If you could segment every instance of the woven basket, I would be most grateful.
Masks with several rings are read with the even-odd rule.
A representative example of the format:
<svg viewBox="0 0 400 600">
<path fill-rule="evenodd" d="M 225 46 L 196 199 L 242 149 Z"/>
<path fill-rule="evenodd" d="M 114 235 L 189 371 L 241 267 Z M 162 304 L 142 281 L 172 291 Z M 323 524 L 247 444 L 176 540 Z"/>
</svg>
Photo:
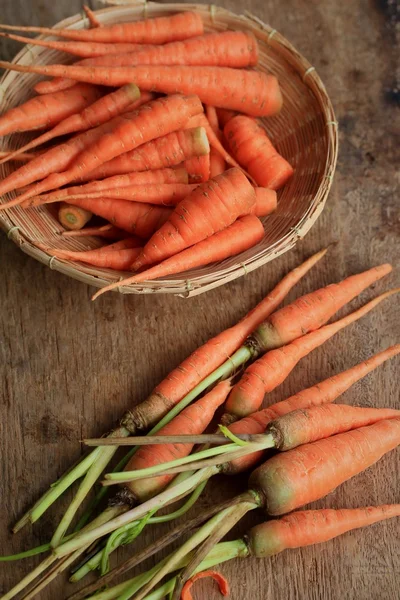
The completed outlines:
<svg viewBox="0 0 400 600">
<path fill-rule="evenodd" d="M 118 6 L 98 11 L 99 20 L 105 24 L 159 16 L 184 10 L 195 10 L 201 14 L 207 30 L 218 31 L 229 29 L 251 30 L 256 36 L 260 46 L 260 60 L 257 69 L 269 71 L 279 78 L 285 104 L 279 116 L 266 119 L 268 132 L 277 149 L 295 168 L 294 176 L 280 193 L 277 211 L 264 219 L 265 236 L 258 245 L 233 258 L 166 279 L 119 287 L 119 291 L 125 293 L 170 293 L 188 297 L 199 294 L 233 280 L 259 267 L 292 248 L 310 229 L 322 211 L 331 185 L 337 158 L 338 138 L 337 125 L 329 97 L 315 70 L 282 35 L 252 15 L 238 16 L 224 9 L 206 5 L 144 3 L 140 5 Z M 57 259 L 48 255 L 37 247 L 37 241 L 53 247 L 74 250 L 98 247 L 99 241 L 95 238 L 77 239 L 61 237 L 62 228 L 47 206 L 26 210 L 16 207 L 0 213 L 0 223 L 9 236 L 23 251 L 52 268 L 98 288 L 122 278 L 128 274 L 86 266 L 81 263 Z M 1 113 L 29 98 L 33 85 L 39 80 L 38 76 L 7 72 L 1 81 L 0 88 Z M 13 60 L 22 64 L 71 62 L 71 58 L 60 52 L 27 45 Z M 19 147 L 31 138 L 26 134 L 13 135 L 11 147 L 8 137 L 3 138 L 3 150 Z M 87 26 L 87 20 L 78 15 L 59 23 L 56 27 L 82 28 Z M 0 166 L 0 177 L 4 177 L 12 170 L 8 162 Z M 11 199 L 16 194 L 9 194 L 2 200 Z"/>
</svg>

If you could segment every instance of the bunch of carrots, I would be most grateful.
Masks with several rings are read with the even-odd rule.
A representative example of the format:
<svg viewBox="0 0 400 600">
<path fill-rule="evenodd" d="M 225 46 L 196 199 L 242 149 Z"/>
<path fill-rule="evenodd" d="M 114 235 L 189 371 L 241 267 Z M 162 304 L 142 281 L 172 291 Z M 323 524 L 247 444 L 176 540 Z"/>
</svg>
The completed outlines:
<svg viewBox="0 0 400 600">
<path fill-rule="evenodd" d="M 57 249 L 35 241 L 44 251 L 62 260 L 78 261 L 101 268 L 134 272 L 123 283 L 136 283 L 177 274 L 240 254 L 259 243 L 264 235 L 263 219 L 277 208 L 277 193 L 293 175 L 293 168 L 275 149 L 258 117 L 269 117 L 277 114 L 282 108 L 282 96 L 276 76 L 255 70 L 258 60 L 258 41 L 249 31 L 227 31 L 206 34 L 200 14 L 190 11 L 167 16 L 103 27 L 89 11 L 91 29 L 79 30 L 0 26 L 4 30 L 14 29 L 52 35 L 63 39 L 50 41 L 6 33 L 0 35 L 22 42 L 59 50 L 80 57 L 73 65 L 23 65 L 0 62 L 2 68 L 53 77 L 34 85 L 36 96 L 0 116 L 0 136 L 23 131 L 39 131 L 36 138 L 19 148 L 2 153 L 1 161 L 24 161 L 21 165 L 0 182 L 0 196 L 12 192 L 14 197 L 0 204 L 0 210 L 58 203 L 58 217 L 67 239 L 97 236 L 105 245 L 93 250 L 73 251 Z M 106 221 L 85 227 L 94 215 Z M 98 293 L 119 286 L 119 281 Z"/>
<path fill-rule="evenodd" d="M 238 323 L 202 345 L 166 377 L 144 401 L 128 410 L 115 428 L 104 437 L 85 441 L 93 449 L 51 486 L 14 526 L 14 532 L 38 521 L 51 505 L 76 481 L 81 480 L 72 501 L 55 530 L 49 543 L 3 560 L 13 560 L 48 552 L 43 561 L 2 598 L 9 600 L 30 586 L 24 598 L 34 598 L 57 576 L 72 565 L 71 582 L 81 581 L 91 571 L 99 570 L 102 578 L 69 597 L 76 600 L 94 595 L 97 600 L 154 600 L 169 596 L 176 600 L 191 600 L 190 585 L 222 561 L 254 555 L 263 559 L 286 549 L 326 541 L 349 530 L 400 515 L 400 504 L 345 510 L 299 510 L 372 465 L 400 444 L 400 411 L 394 408 L 376 409 L 333 404 L 350 386 L 400 352 L 399 343 L 336 375 L 275 404 L 268 403 L 268 394 L 285 380 L 301 359 L 400 291 L 398 288 L 385 291 L 338 320 L 328 323 L 335 313 L 391 272 L 391 265 L 381 265 L 310 293 L 279 309 L 288 292 L 327 254 L 323 249 L 288 274 L 263 300 Z M 237 475 L 253 469 L 247 491 L 230 500 L 205 510 L 132 556 L 128 561 L 109 572 L 111 554 L 120 546 L 137 541 L 145 527 L 178 519 L 193 506 L 214 474 Z M 110 588 L 113 578 L 126 572 L 185 534 L 189 536 L 183 545 L 145 572 Z M 245 538 L 228 542 L 219 541 L 248 511 L 261 509 L 274 518 L 253 528 Z M 71 523 L 95 484 L 103 483 L 73 528 Z M 107 467 L 119 448 L 130 448 L 111 472 Z M 220 423 L 217 433 L 204 433 L 217 413 Z M 117 485 L 117 492 L 104 503 L 112 485 Z M 210 572 L 225 587 L 219 573 Z M 164 510 L 175 503 L 173 511 Z"/>
</svg>

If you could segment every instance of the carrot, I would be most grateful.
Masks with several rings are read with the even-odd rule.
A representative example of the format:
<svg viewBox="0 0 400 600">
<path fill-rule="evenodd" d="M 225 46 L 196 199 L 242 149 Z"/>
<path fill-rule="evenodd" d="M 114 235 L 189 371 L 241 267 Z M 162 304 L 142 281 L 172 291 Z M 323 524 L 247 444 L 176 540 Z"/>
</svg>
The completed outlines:
<svg viewBox="0 0 400 600">
<path fill-rule="evenodd" d="M 311 351 L 320 346 L 342 329 L 367 314 L 383 300 L 400 291 L 400 287 L 387 292 L 377 297 L 347 316 L 333 323 L 324 326 L 301 337 L 295 339 L 285 346 L 276 348 L 270 351 L 249 366 L 240 380 L 234 387 L 226 404 L 227 413 L 235 417 L 242 417 L 252 413 L 259 409 L 263 401 L 265 393 L 269 393 L 284 381 L 288 375 L 302 358 L 308 355 Z"/>
<path fill-rule="evenodd" d="M 73 206 L 63 203 L 60 207 L 58 211 L 58 219 L 61 224 L 67 229 L 72 231 L 76 231 L 82 229 L 91 219 L 93 215 L 92 212 L 80 207 Z"/>
<path fill-rule="evenodd" d="M 235 111 L 226 110 L 226 109 L 217 108 L 216 110 L 218 119 L 218 121 L 221 127 L 224 128 L 228 121 L 234 117 L 237 116 L 238 113 Z"/>
<path fill-rule="evenodd" d="M 129 152 L 122 154 L 116 158 L 103 164 L 89 173 L 84 177 L 78 178 L 81 180 L 90 180 L 103 179 L 112 176 L 128 173 L 175 166 L 194 156 L 200 156 L 209 153 L 210 149 L 205 129 L 202 126 L 189 129 L 176 131 L 148 142 Z"/>
<path fill-rule="evenodd" d="M 55 36 L 78 41 L 111 43 L 111 44 L 123 42 L 138 43 L 162 44 L 172 41 L 181 40 L 192 37 L 202 35 L 204 30 L 201 16 L 197 13 L 188 11 L 169 16 L 111 25 L 89 30 L 85 29 L 78 30 L 74 29 L 58 29 L 41 27 L 0 25 L 0 29 L 33 32 Z"/>
<path fill-rule="evenodd" d="M 57 124 L 54 128 L 13 152 L 5 159 L 1 159 L 0 164 L 13 158 L 18 154 L 36 147 L 59 136 L 90 129 L 98 126 L 110 120 L 123 112 L 134 102 L 140 98 L 140 91 L 135 84 L 129 84 L 119 89 L 104 96 L 83 109 L 83 111 L 75 113 Z"/>
<path fill-rule="evenodd" d="M 217 408 L 225 401 L 230 389 L 230 381 L 223 381 L 201 399 L 184 410 L 169 423 L 159 430 L 158 435 L 171 435 L 183 431 L 194 434 L 203 432 L 211 421 Z M 141 446 L 126 466 L 127 471 L 145 468 L 161 464 L 169 460 L 188 456 L 193 448 L 193 444 L 158 444 L 154 445 Z M 129 492 L 132 501 L 143 502 L 159 493 L 172 479 L 174 475 L 166 475 L 158 477 L 152 477 L 130 482 L 126 487 Z"/>
<path fill-rule="evenodd" d="M 226 167 L 224 158 L 215 148 L 211 148 L 210 155 L 210 174 L 212 178 L 221 173 L 225 171 Z M 220 142 L 222 141 L 222 133 L 219 128 L 218 119 L 215 107 L 210 105 L 206 105 L 205 109 L 207 118 L 210 126 L 213 132 Z"/>
<path fill-rule="evenodd" d="M 339 485 L 377 462 L 384 454 L 397 447 L 400 442 L 400 417 L 387 420 L 383 420 L 374 424 L 314 442 L 274 456 L 251 474 L 249 482 L 250 486 L 262 494 L 265 508 L 271 516 L 289 512 L 303 505 L 326 496 Z"/>
<path fill-rule="evenodd" d="M 15 156 L 12 160 L 14 161 L 21 162 L 27 162 L 37 157 L 37 153 L 25 153 L 25 152 Z M 0 152 L 0 156 L 1 162 L 5 162 L 9 160 L 9 156 L 14 152 L 10 151 L 2 151 L 4 152 Z"/>
<path fill-rule="evenodd" d="M 82 110 L 100 98 L 101 94 L 100 90 L 95 86 L 88 84 L 79 84 L 67 91 L 62 91 L 50 96 L 38 97 L 32 98 L 21 105 L 10 109 L 0 116 L 0 135 L 2 136 L 13 133 L 52 127 L 64 119 Z"/>
<path fill-rule="evenodd" d="M 78 197 L 82 196 L 89 197 L 95 197 L 99 195 L 108 195 L 109 192 L 131 187 L 137 188 L 146 184 L 152 186 L 160 184 L 181 184 L 186 185 L 188 182 L 188 172 L 183 168 L 175 169 L 165 168 L 165 169 L 137 172 L 106 178 L 100 181 L 94 181 L 84 185 L 61 189 L 48 194 L 43 195 L 33 201 L 29 201 L 31 205 L 53 202 L 61 200 L 67 200 L 71 197 Z M 186 191 L 190 191 L 189 187 Z"/>
<path fill-rule="evenodd" d="M 277 195 L 275 191 L 268 189 L 259 187 L 255 188 L 256 202 L 251 213 L 259 217 L 263 217 L 268 215 L 276 210 L 277 206 Z"/>
<path fill-rule="evenodd" d="M 168 218 L 172 211 L 169 208 L 142 203 L 132 202 L 107 198 L 87 199 L 81 199 L 69 199 L 69 203 L 75 206 L 86 209 L 107 220 L 120 229 L 145 239 L 151 236 Z"/>
<path fill-rule="evenodd" d="M 282 106 L 282 97 L 278 81 L 275 76 L 258 71 L 209 66 L 180 66 L 148 65 L 132 67 L 116 67 L 112 68 L 53 64 L 49 65 L 24 65 L 0 61 L 0 68 L 19 72 L 30 73 L 53 77 L 64 77 L 78 81 L 84 81 L 95 84 L 116 87 L 132 82 L 136 83 L 140 89 L 168 94 L 182 93 L 187 94 L 196 94 L 203 103 L 212 103 L 219 107 L 237 110 L 252 116 L 272 116 L 278 113 Z M 103 28 L 91 32 L 101 32 Z"/>
<path fill-rule="evenodd" d="M 282 187 L 293 174 L 293 168 L 276 150 L 269 139 L 264 129 L 253 119 L 243 115 L 232 117 L 224 127 L 224 134 L 230 149 L 237 160 L 249 173 L 260 186 L 273 189 L 278 189 Z"/>
<path fill-rule="evenodd" d="M 144 45 L 131 43 L 114 43 L 116 44 L 107 43 L 68 41 L 63 41 L 45 40 L 38 38 L 30 38 L 12 34 L 0 33 L 0 37 L 6 38 L 28 44 L 57 50 L 83 58 L 88 58 L 133 52 L 139 50 L 143 50 L 148 46 Z M 51 83 L 49 82 L 40 82 L 43 83 Z"/>
<path fill-rule="evenodd" d="M 107 239 L 122 239 L 126 237 L 126 232 L 125 232 L 110 224 L 100 225 L 102 226 L 87 227 L 83 229 L 74 231 L 64 231 L 61 235 L 65 237 L 82 237 L 95 236 Z"/>
<path fill-rule="evenodd" d="M 189 579 L 184 586 L 182 590 L 181 600 L 194 600 L 190 590 L 193 585 L 197 580 L 210 577 L 214 579 L 218 583 L 219 590 L 222 596 L 229 596 L 230 592 L 229 589 L 229 585 L 227 579 L 217 572 L 213 570 L 207 570 L 196 574 Z"/>
<path fill-rule="evenodd" d="M 89 6 L 85 5 L 83 5 L 83 9 L 89 22 L 90 28 L 93 28 L 102 27 L 101 23 L 100 22 L 94 12 L 94 11 L 91 10 Z"/>
<path fill-rule="evenodd" d="M 66 171 L 50 176 L 34 186 L 27 192 L 18 197 L 19 204 L 25 200 L 49 190 L 65 185 L 87 173 L 103 163 L 127 151 L 132 150 L 145 142 L 179 129 L 193 115 L 202 111 L 202 105 L 196 96 L 183 96 L 177 95 L 160 98 L 142 106 L 138 110 L 131 113 L 129 112 L 115 118 L 107 123 L 113 129 L 100 137 L 91 145 L 85 148 L 74 160 Z"/>
<path fill-rule="evenodd" d="M 78 261 L 102 268 L 109 268 L 118 271 L 123 271 L 128 270 L 133 261 L 140 251 L 140 247 L 135 246 L 131 247 L 113 248 L 114 244 L 110 246 L 88 251 L 78 252 L 46 248 L 47 252 L 60 259 Z"/>
<path fill-rule="evenodd" d="M 122 282 L 126 285 L 154 279 L 182 272 L 214 262 L 220 261 L 240 253 L 259 242 L 264 234 L 263 226 L 257 217 L 248 215 L 239 219 L 225 229 L 188 248 L 157 265 Z M 107 286 L 95 294 L 94 299 L 103 293 L 118 286 L 121 282 Z"/>
<path fill-rule="evenodd" d="M 200 185 L 187 197 L 181 201 L 168 220 L 152 237 L 145 246 L 141 254 L 132 266 L 136 270 L 146 265 L 161 261 L 173 255 L 223 229 L 232 223 L 240 216 L 249 213 L 255 202 L 255 195 L 254 190 L 244 175 L 238 169 L 231 169 L 225 173 L 218 176 L 214 179 Z"/>
<path fill-rule="evenodd" d="M 210 179 L 210 154 L 206 154 L 201 156 L 195 157 L 188 159 L 184 162 L 184 167 L 189 175 L 189 179 L 190 183 L 199 183 L 207 181 Z"/>
</svg>

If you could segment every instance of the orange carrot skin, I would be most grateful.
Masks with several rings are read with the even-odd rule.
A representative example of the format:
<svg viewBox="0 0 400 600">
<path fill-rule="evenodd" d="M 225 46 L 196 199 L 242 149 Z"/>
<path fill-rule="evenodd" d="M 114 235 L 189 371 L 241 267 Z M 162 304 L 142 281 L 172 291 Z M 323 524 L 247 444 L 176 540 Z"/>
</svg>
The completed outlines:
<svg viewBox="0 0 400 600">
<path fill-rule="evenodd" d="M 109 249 L 105 252 L 105 248 L 83 252 L 72 252 L 67 251 L 51 250 L 51 254 L 61 259 L 84 262 L 84 263 L 101 268 L 107 268 L 119 271 L 124 271 L 129 270 L 131 263 L 140 252 L 141 248 L 139 247 L 133 247 L 131 248 Z"/>
<path fill-rule="evenodd" d="M 226 109 L 217 108 L 216 111 L 220 127 L 223 129 L 229 120 L 236 116 L 239 114 L 235 111 L 226 110 Z"/>
<path fill-rule="evenodd" d="M 110 224 L 106 225 L 93 227 L 86 227 L 80 230 L 76 231 L 66 231 L 62 232 L 62 237 L 86 237 L 93 236 L 100 237 L 106 239 L 117 240 L 126 238 L 127 233 L 115 227 Z"/>
<path fill-rule="evenodd" d="M 333 284 L 301 297 L 291 304 L 281 309 L 272 315 L 263 323 L 257 329 L 252 337 L 253 341 L 259 344 L 263 351 L 284 345 L 301 336 L 320 327 L 325 323 L 341 308 L 374 283 L 392 271 L 392 267 L 388 264 L 383 264 L 362 273 L 351 276 L 339 283 Z"/>
<path fill-rule="evenodd" d="M 59 92 L 53 96 L 45 97 L 34 97 L 18 107 L 12 108 L 7 111 L 0 118 L 0 135 L 3 136 L 12 133 L 52 127 L 64 119 L 81 111 L 95 101 L 100 98 L 101 94 L 100 89 L 93 85 L 87 83 L 76 85 L 68 91 Z"/>
<path fill-rule="evenodd" d="M 313 442 L 330 436 L 373 424 L 381 420 L 400 417 L 400 411 L 393 409 L 362 408 L 344 405 L 329 404 L 305 409 L 299 409 L 280 417 L 269 424 L 267 429 L 274 437 L 277 449 L 287 451 L 301 445 Z"/>
<path fill-rule="evenodd" d="M 24 65 L 0 61 L 0 68 L 21 72 L 26 72 L 53 77 L 62 77 L 106 86 L 117 87 L 133 82 L 141 89 L 166 94 L 196 94 L 203 103 L 212 103 L 222 108 L 237 110 L 254 117 L 273 116 L 281 111 L 283 99 L 276 76 L 259 71 L 208 66 L 181 66 L 147 65 L 132 67 L 115 67 L 111 69 L 104 67 L 90 67 L 70 65 Z"/>
<path fill-rule="evenodd" d="M 253 329 L 273 312 L 290 291 L 325 254 L 327 250 L 322 250 L 311 257 L 286 275 L 277 285 L 261 302 L 236 324 L 217 335 L 198 348 L 177 367 L 170 372 L 155 388 L 151 394 L 140 406 L 151 406 L 151 411 L 146 409 L 144 414 L 151 414 L 143 424 L 145 430 L 159 420 L 170 408 L 176 404 L 203 379 L 219 366 L 242 344 Z M 154 406 L 163 408 L 155 410 Z"/>
<path fill-rule="evenodd" d="M 226 380 L 221 382 L 202 398 L 186 408 L 169 423 L 159 430 L 158 435 L 171 435 L 182 432 L 195 434 L 203 432 L 211 421 L 217 408 L 223 404 L 230 390 L 230 382 Z M 141 447 L 131 459 L 124 470 L 134 470 L 152 466 L 189 455 L 194 445 L 190 444 L 157 444 Z M 137 501 L 142 502 L 158 493 L 173 479 L 174 475 L 163 475 L 130 482 L 126 485 Z M 140 418 L 140 404 L 137 413 L 134 418 Z"/>
<path fill-rule="evenodd" d="M 198 580 L 204 578 L 212 577 L 218 584 L 219 590 L 222 596 L 229 596 L 230 592 L 228 582 L 226 578 L 216 571 L 212 570 L 207 570 L 198 573 L 190 578 L 185 584 L 182 589 L 181 600 L 194 600 L 190 590 L 193 584 Z"/>
<path fill-rule="evenodd" d="M 334 510 L 328 509 L 299 511 L 285 516 L 278 520 L 271 520 L 258 525 L 251 529 L 247 537 L 248 547 L 252 555 L 261 558 L 266 558 L 274 555 L 286 549 L 303 547 L 328 541 L 349 531 L 370 525 L 391 518 L 400 516 L 400 504 L 393 505 L 373 506 L 363 508 Z"/>
<path fill-rule="evenodd" d="M 268 215 L 275 211 L 277 207 L 277 196 L 276 191 L 260 187 L 255 189 L 256 201 L 251 213 L 259 217 L 263 217 Z"/>
<path fill-rule="evenodd" d="M 187 159 L 184 163 L 184 167 L 188 173 L 190 183 L 194 184 L 204 182 L 210 180 L 210 154 L 206 154 L 198 157 L 194 157 Z"/>
<path fill-rule="evenodd" d="M 230 169 L 214 179 L 199 185 L 191 194 L 181 201 L 162 228 L 152 236 L 145 246 L 142 253 L 132 266 L 136 270 L 145 265 L 161 261 L 173 255 L 223 229 L 232 223 L 240 216 L 250 211 L 255 202 L 255 194 L 252 186 L 240 170 L 236 169 Z"/>
<path fill-rule="evenodd" d="M 380 421 L 374 424 L 301 446 L 285 453 L 277 454 L 253 472 L 249 479 L 250 488 L 258 491 L 263 499 L 266 511 L 271 515 L 280 515 L 321 498 L 333 491 L 337 486 L 376 463 L 384 454 L 397 447 L 400 442 L 400 418 Z"/>
<path fill-rule="evenodd" d="M 237 160 L 249 173 L 258 184 L 260 186 L 276 190 L 281 188 L 293 174 L 293 168 L 276 150 L 269 139 L 264 129 L 258 125 L 254 119 L 243 115 L 239 115 L 229 119 L 224 128 L 224 134 L 230 149 Z"/>
<path fill-rule="evenodd" d="M 143 203 L 138 203 L 120 200 L 106 198 L 86 199 L 75 199 L 68 200 L 70 204 L 84 208 L 109 221 L 117 227 L 129 233 L 137 235 L 144 239 L 149 238 L 168 218 L 171 213 L 171 209 Z"/>
<path fill-rule="evenodd" d="M 172 167 L 180 164 L 191 157 L 200 155 L 207 154 L 210 150 L 205 130 L 201 126 L 189 129 L 176 131 L 148 142 L 140 146 L 134 150 L 123 154 L 105 163 L 85 176 L 80 178 L 80 180 L 95 180 L 128 173 Z"/>
</svg>

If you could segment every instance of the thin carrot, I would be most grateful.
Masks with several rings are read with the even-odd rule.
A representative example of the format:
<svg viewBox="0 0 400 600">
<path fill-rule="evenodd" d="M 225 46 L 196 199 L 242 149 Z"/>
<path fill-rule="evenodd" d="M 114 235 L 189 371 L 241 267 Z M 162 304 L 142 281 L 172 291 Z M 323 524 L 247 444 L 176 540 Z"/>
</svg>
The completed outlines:
<svg viewBox="0 0 400 600">
<path fill-rule="evenodd" d="M 233 389 L 226 404 L 226 412 L 235 417 L 242 417 L 252 413 L 259 409 L 263 401 L 265 394 L 270 392 L 283 382 L 299 361 L 321 345 L 345 327 L 366 315 L 383 300 L 400 291 L 399 288 L 387 292 L 375 298 L 354 312 L 341 319 L 295 339 L 285 346 L 276 348 L 270 351 L 249 366 L 240 380 Z"/>
<path fill-rule="evenodd" d="M 111 25 L 89 30 L 85 29 L 78 30 L 74 29 L 58 29 L 41 27 L 0 25 L 0 29 L 34 32 L 79 41 L 111 43 L 111 44 L 123 42 L 138 43 L 163 44 L 171 41 L 175 41 L 202 35 L 204 30 L 201 16 L 197 13 L 188 11 L 169 16 Z"/>
<path fill-rule="evenodd" d="M 6 161 L 12 159 L 19 154 L 36 147 L 55 138 L 56 137 L 94 128 L 110 120 L 125 111 L 133 103 L 140 98 L 140 90 L 135 84 L 129 84 L 104 96 L 88 106 L 84 108 L 82 112 L 77 112 L 57 124 L 54 128 L 13 152 L 5 159 L 0 160 L 0 164 Z"/>
<path fill-rule="evenodd" d="M 214 179 L 199 185 L 191 194 L 181 201 L 168 220 L 152 237 L 145 246 L 141 254 L 132 266 L 136 270 L 146 265 L 161 261 L 173 255 L 223 229 L 235 221 L 238 217 L 250 212 L 251 208 L 255 203 L 255 195 L 254 190 L 244 175 L 238 169 L 231 169 L 225 173 L 218 176 Z"/>
<path fill-rule="evenodd" d="M 275 211 L 277 207 L 277 195 L 275 191 L 268 189 L 259 187 L 255 188 L 256 200 L 252 213 L 259 217 L 263 217 L 268 215 Z"/>
<path fill-rule="evenodd" d="M 259 71 L 209 66 L 180 66 L 148 65 L 132 67 L 116 67 L 112 68 L 53 64 L 49 65 L 25 65 L 0 61 L 0 68 L 27 73 L 33 73 L 53 77 L 64 77 L 78 81 L 84 81 L 95 84 L 116 87 L 132 82 L 136 83 L 140 89 L 168 94 L 182 93 L 187 94 L 196 94 L 203 103 L 211 103 L 222 108 L 234 109 L 255 117 L 272 116 L 278 113 L 282 106 L 282 97 L 278 81 L 275 76 Z"/>
<path fill-rule="evenodd" d="M 264 129 L 253 119 L 243 115 L 232 117 L 224 127 L 224 134 L 230 149 L 237 160 L 249 173 L 260 186 L 273 189 L 278 189 L 282 187 L 293 174 L 293 168 L 277 151 L 269 139 Z"/>
<path fill-rule="evenodd" d="M 145 271 L 123 281 L 124 285 L 155 279 L 182 272 L 214 262 L 220 261 L 232 256 L 236 255 L 253 246 L 263 238 L 264 232 L 263 226 L 257 217 L 249 215 L 239 219 L 225 229 L 173 256 L 159 264 Z M 121 281 L 101 289 L 93 296 L 93 300 L 103 293 L 121 285 Z"/>
<path fill-rule="evenodd" d="M 27 192 L 18 197 L 19 203 L 44 192 L 67 184 L 88 173 L 105 162 L 127 151 L 132 150 L 144 143 L 160 136 L 182 128 L 190 116 L 202 111 L 202 106 L 197 96 L 184 96 L 176 94 L 166 97 L 160 98 L 142 106 L 137 111 L 126 113 L 115 118 L 104 125 L 109 125 L 113 130 L 107 132 L 105 136 L 101 136 L 91 145 L 85 148 L 75 159 L 66 171 L 52 175 L 35 185 Z"/>
<path fill-rule="evenodd" d="M 152 186 L 159 184 L 188 184 L 188 172 L 183 168 L 174 169 L 168 168 L 164 169 L 143 171 L 109 177 L 99 181 L 94 181 L 84 185 L 61 189 L 39 197 L 31 203 L 32 205 L 63 200 L 67 200 L 71 197 L 77 197 L 81 196 L 90 197 L 96 197 L 89 194 L 109 195 L 106 192 L 132 186 L 137 187 L 147 184 Z M 187 192 L 191 191 L 188 188 Z"/>
<path fill-rule="evenodd" d="M 144 239 L 149 238 L 168 218 L 171 213 L 171 209 L 164 207 L 141 203 L 105 198 L 98 198 L 96 199 L 70 199 L 68 203 L 79 207 L 84 208 L 105 219 L 117 227 L 129 233 L 137 235 Z"/>
<path fill-rule="evenodd" d="M 13 160 L 19 162 L 27 162 L 37 157 L 37 153 L 26 153 L 24 152 L 13 157 Z M 2 151 L 4 152 L 0 152 L 0 156 L 1 162 L 5 162 L 10 159 L 9 158 L 9 156 L 13 153 L 10 151 Z"/>
<path fill-rule="evenodd" d="M 21 42 L 25 44 L 29 44 L 57 50 L 83 58 L 90 58 L 98 56 L 107 56 L 115 54 L 120 54 L 128 52 L 132 52 L 145 49 L 148 46 L 144 45 L 131 43 L 112 43 L 91 42 L 63 41 L 45 40 L 38 38 L 32 38 L 6 33 L 0 33 L 0 37 L 6 38 Z"/>
<path fill-rule="evenodd" d="M 64 119 L 82 110 L 100 98 L 101 92 L 98 87 L 86 83 L 77 85 L 69 90 L 60 92 L 50 96 L 40 96 L 32 98 L 21 105 L 10 109 L 0 116 L 0 135 L 3 136 L 11 133 L 52 127 Z"/>
<path fill-rule="evenodd" d="M 225 171 L 226 167 L 224 158 L 215 148 L 211 148 L 210 155 L 210 174 L 212 178 L 221 173 Z M 222 133 L 219 127 L 217 113 L 215 107 L 210 105 L 206 105 L 205 109 L 207 118 L 210 126 L 216 136 L 221 143 L 222 140 Z"/>
<path fill-rule="evenodd" d="M 91 28 L 103 27 L 102 26 L 100 22 L 94 12 L 94 11 L 91 10 L 89 6 L 85 5 L 83 5 L 83 9 L 89 22 Z"/>
<path fill-rule="evenodd" d="M 217 408 L 225 401 L 230 389 L 230 381 L 223 381 L 202 398 L 184 410 L 169 423 L 159 430 L 158 435 L 172 435 L 178 432 L 185 431 L 189 433 L 202 433 L 211 421 Z M 145 468 L 161 464 L 169 460 L 189 456 L 194 444 L 155 444 L 157 445 L 141 446 L 126 466 L 127 471 Z M 143 502 L 159 493 L 172 479 L 174 475 L 166 475 L 162 476 L 143 479 L 129 483 L 126 487 L 129 492 L 132 501 Z"/>
<path fill-rule="evenodd" d="M 184 162 L 184 167 L 188 174 L 190 183 L 199 183 L 207 181 L 210 179 L 210 154 L 206 154 L 201 156 L 195 157 L 188 159 Z"/>
<path fill-rule="evenodd" d="M 60 207 L 58 211 L 58 219 L 61 224 L 67 229 L 73 231 L 77 231 L 83 228 L 91 219 L 93 215 L 92 212 L 85 209 L 81 207 L 73 206 L 63 203 Z"/>
<path fill-rule="evenodd" d="M 196 574 L 189 579 L 184 586 L 182 590 L 181 600 L 194 600 L 190 590 L 194 583 L 200 579 L 210 577 L 216 581 L 218 585 L 220 592 L 222 596 L 229 596 L 230 592 L 229 589 L 229 585 L 227 579 L 215 570 L 207 570 Z"/>
<path fill-rule="evenodd" d="M 126 232 L 125 232 L 110 224 L 100 225 L 102 226 L 87 227 L 83 229 L 75 231 L 64 231 L 61 235 L 65 237 L 82 237 L 95 236 L 107 239 L 122 239 L 126 237 Z"/>
<path fill-rule="evenodd" d="M 103 179 L 112 176 L 134 172 L 158 169 L 179 165 L 186 160 L 194 156 L 200 156 L 209 153 L 210 148 L 205 129 L 201 126 L 188 129 L 176 131 L 148 142 L 129 152 L 122 154 L 116 158 L 103 164 L 89 173 L 84 177 L 78 178 L 81 180 L 90 180 Z"/>
<path fill-rule="evenodd" d="M 105 247 L 98 249 L 79 252 L 51 249 L 47 247 L 46 251 L 57 258 L 62 259 L 83 262 L 101 268 L 109 268 L 118 271 L 122 271 L 129 270 L 131 264 L 140 251 L 140 247 L 132 247 L 112 248 L 113 244 L 109 247 Z"/>
</svg>

